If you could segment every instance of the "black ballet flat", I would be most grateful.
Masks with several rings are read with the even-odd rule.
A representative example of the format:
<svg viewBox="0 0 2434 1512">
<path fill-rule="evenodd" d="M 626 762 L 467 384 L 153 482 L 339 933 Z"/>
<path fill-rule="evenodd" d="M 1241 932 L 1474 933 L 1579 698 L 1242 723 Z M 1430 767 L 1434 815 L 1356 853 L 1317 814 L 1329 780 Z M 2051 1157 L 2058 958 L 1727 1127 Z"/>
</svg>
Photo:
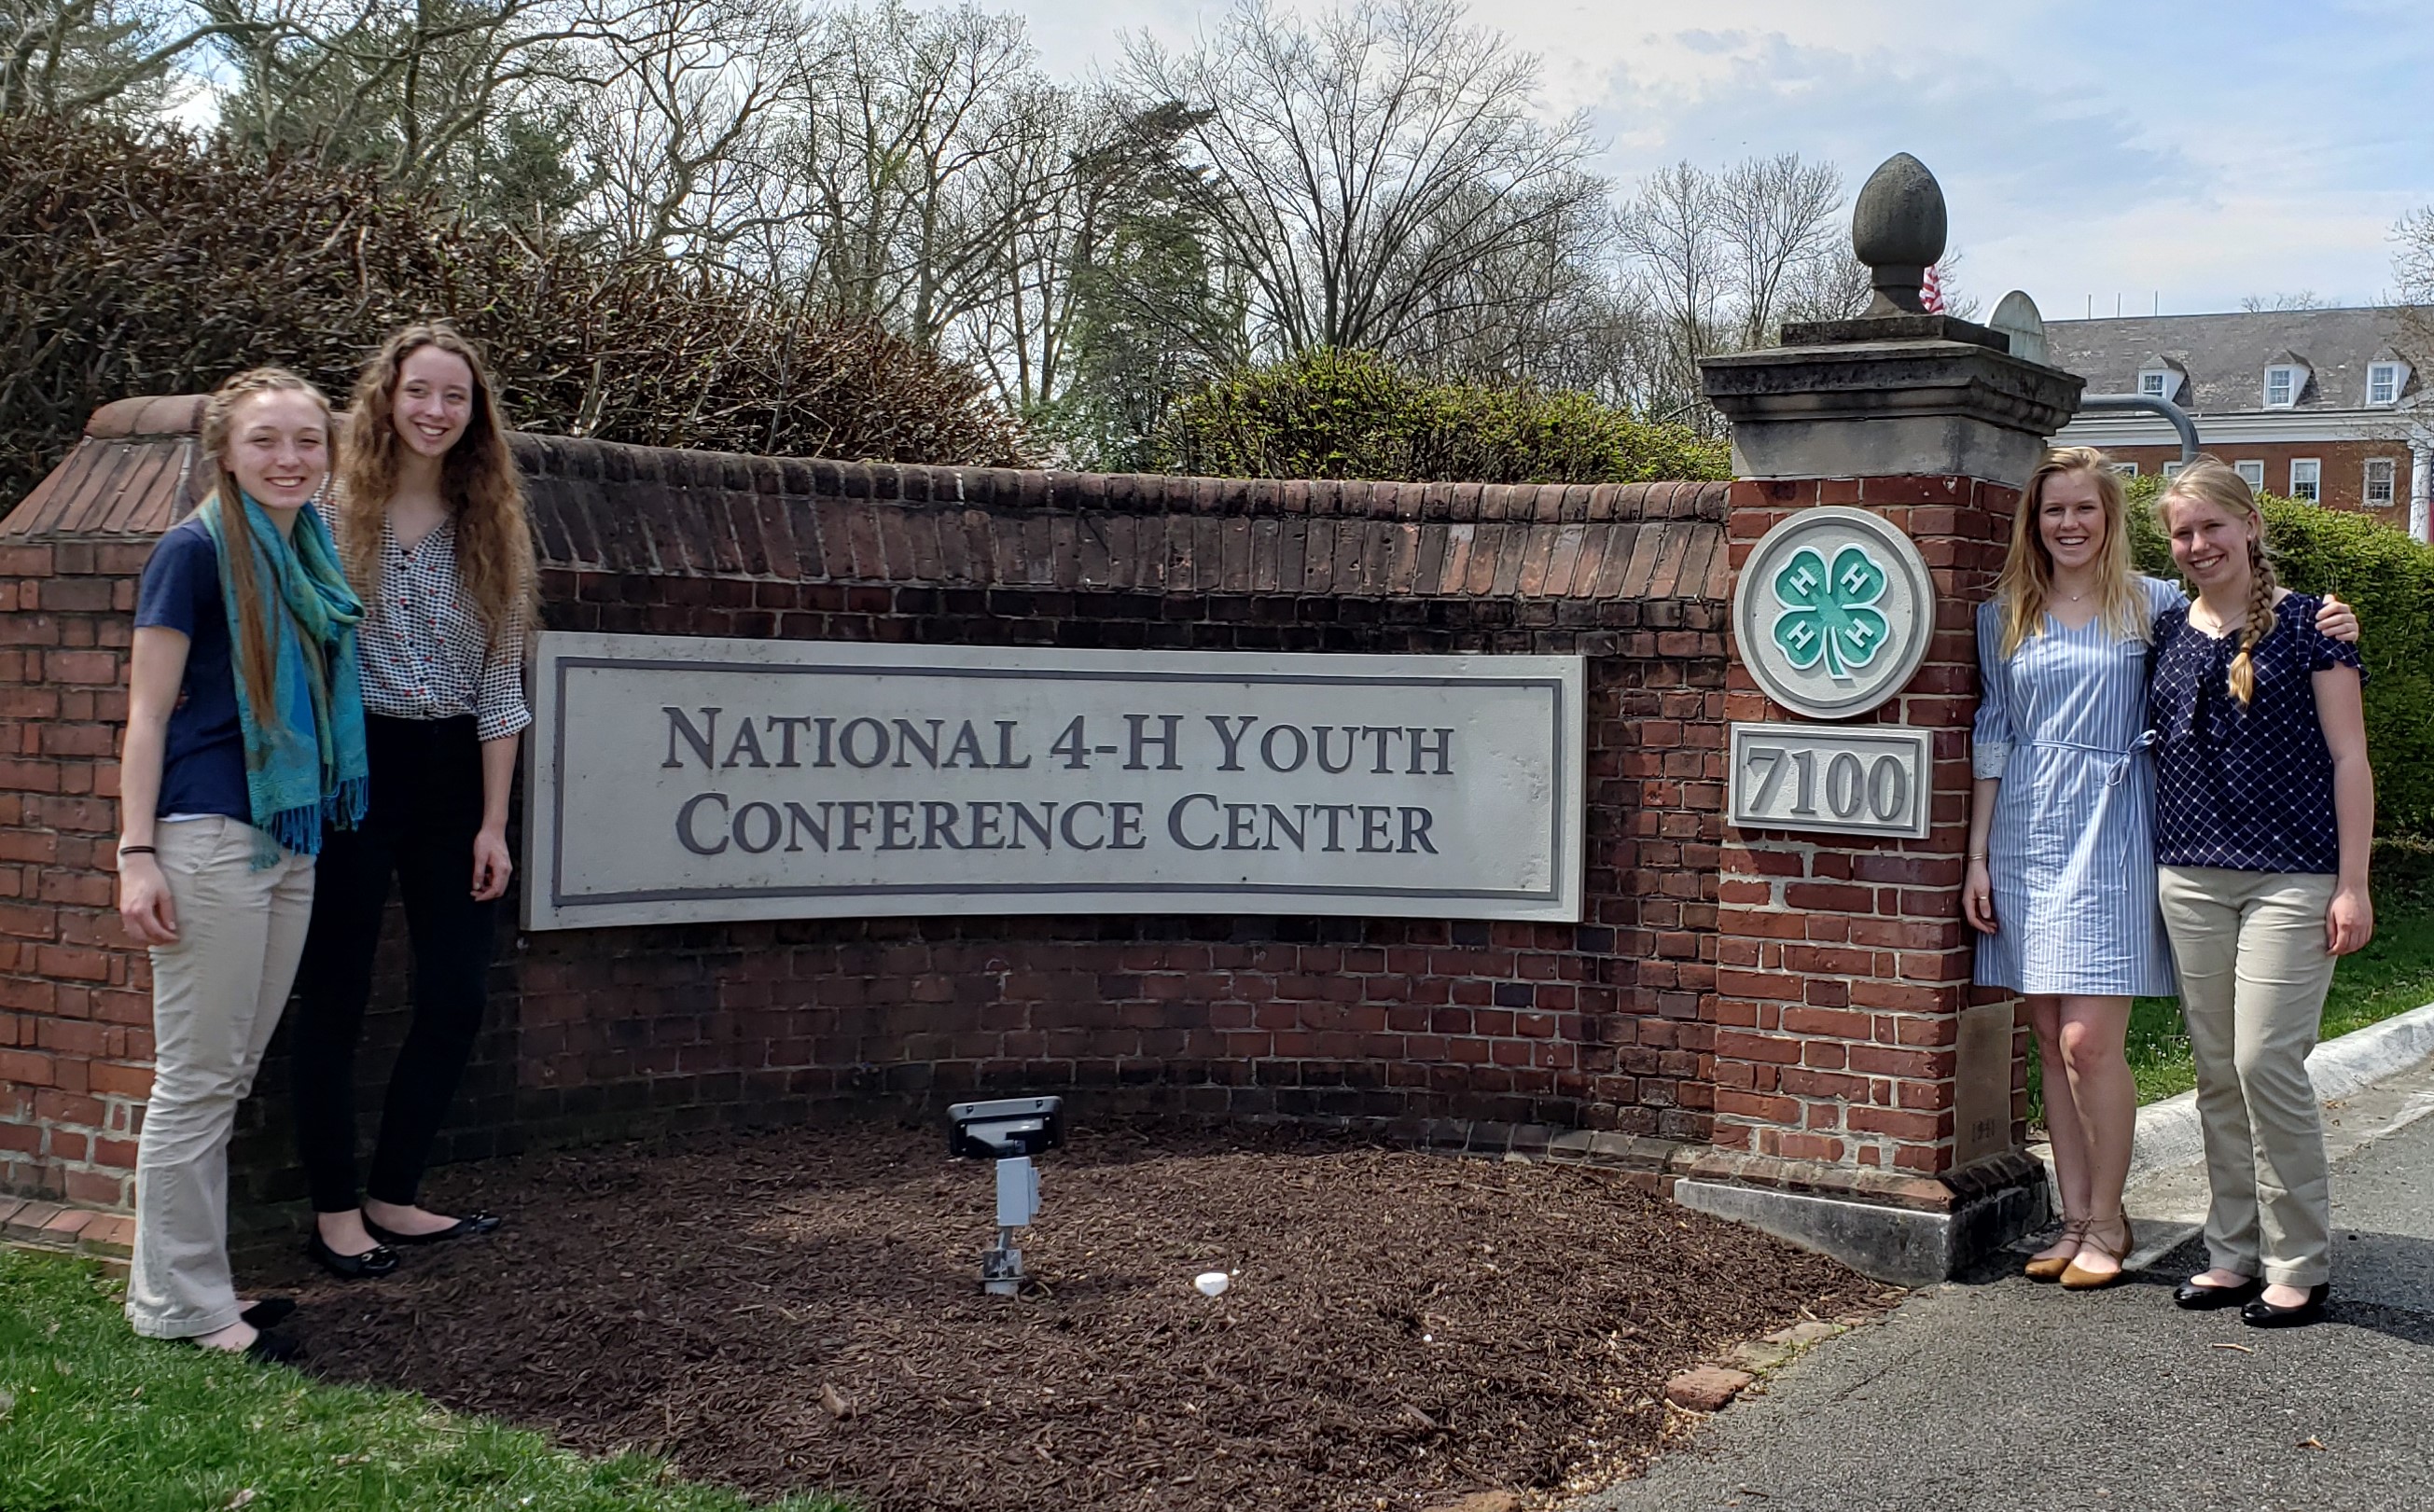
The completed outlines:
<svg viewBox="0 0 2434 1512">
<path fill-rule="evenodd" d="M 488 1234 L 497 1229 L 504 1221 L 500 1216 L 477 1210 L 461 1218 L 449 1228 L 420 1235 L 409 1235 L 387 1229 L 367 1217 L 365 1221 L 368 1232 L 386 1246 L 427 1246 L 463 1238 Z"/>
<path fill-rule="evenodd" d="M 241 1311 L 240 1319 L 259 1331 L 266 1331 L 283 1321 L 296 1311 L 297 1305 L 293 1299 L 285 1297 L 269 1297 L 261 1299 Z"/>
<path fill-rule="evenodd" d="M 242 1350 L 221 1349 L 201 1344 L 197 1339 L 190 1337 L 175 1341 L 180 1345 L 201 1351 L 218 1354 L 240 1355 L 247 1360 L 267 1364 L 290 1364 L 304 1357 L 305 1351 L 299 1341 L 258 1329 L 256 1338 Z"/>
<path fill-rule="evenodd" d="M 2181 1309 L 2194 1311 L 2213 1311 L 2240 1305 L 2258 1296 L 2264 1284 L 2261 1280 L 2250 1278 L 2234 1286 L 2203 1286 L 2191 1280 L 2179 1283 L 2172 1295 L 2173 1303 Z"/>
<path fill-rule="evenodd" d="M 2319 1321 L 2323 1317 L 2329 1295 L 2329 1282 L 2318 1284 L 2308 1290 L 2305 1300 L 2294 1306 L 2283 1307 L 2266 1302 L 2261 1297 L 2250 1301 L 2241 1309 L 2240 1318 L 2244 1325 L 2255 1328 L 2288 1328 L 2306 1326 Z"/>
<path fill-rule="evenodd" d="M 309 1236 L 305 1247 L 306 1254 L 324 1268 L 341 1279 L 352 1280 L 382 1278 L 396 1272 L 401 1263 L 395 1251 L 385 1245 L 376 1244 L 373 1248 L 359 1255 L 341 1255 L 331 1248 L 317 1232 Z"/>
<path fill-rule="evenodd" d="M 261 1332 L 243 1352 L 247 1359 L 266 1364 L 291 1364 L 304 1356 L 305 1352 L 299 1341 L 267 1332 Z"/>
</svg>

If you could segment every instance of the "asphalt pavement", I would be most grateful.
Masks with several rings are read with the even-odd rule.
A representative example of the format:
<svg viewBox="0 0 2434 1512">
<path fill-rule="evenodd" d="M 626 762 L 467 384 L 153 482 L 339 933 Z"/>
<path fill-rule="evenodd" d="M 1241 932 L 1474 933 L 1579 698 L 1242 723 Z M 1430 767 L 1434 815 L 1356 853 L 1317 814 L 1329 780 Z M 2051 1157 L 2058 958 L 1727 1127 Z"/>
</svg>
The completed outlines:
<svg viewBox="0 0 2434 1512">
<path fill-rule="evenodd" d="M 2170 1287 L 2205 1263 L 2186 1224 L 2203 1211 L 2203 1175 L 2181 1170 L 2133 1188 L 2129 1208 L 2168 1248 L 2127 1284 L 2076 1296 L 2017 1277 L 2015 1255 L 1977 1279 L 1923 1289 L 1877 1323 L 1817 1346 L 1699 1429 L 1691 1444 L 1656 1459 L 1646 1475 L 1574 1503 L 1568 1512 L 1694 1512 L 1729 1507 L 1846 1512 L 1971 1509 L 2270 1512 L 2434 1508 L 2434 1066 L 2371 1088 L 2328 1109 L 2335 1219 L 2334 1302 L 2328 1322 L 2290 1332 L 2248 1330 L 2233 1313 L 2185 1314 L 2170 1305 Z"/>
</svg>

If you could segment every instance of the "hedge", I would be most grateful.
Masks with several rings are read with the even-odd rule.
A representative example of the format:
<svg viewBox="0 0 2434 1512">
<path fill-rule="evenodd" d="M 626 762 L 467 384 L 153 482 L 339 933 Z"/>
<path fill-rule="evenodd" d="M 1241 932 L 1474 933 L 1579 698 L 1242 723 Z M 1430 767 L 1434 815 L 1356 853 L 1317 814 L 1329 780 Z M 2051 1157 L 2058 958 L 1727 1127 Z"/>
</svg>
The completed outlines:
<svg viewBox="0 0 2434 1512">
<path fill-rule="evenodd" d="M 868 323 L 846 323 L 656 257 L 616 259 L 567 240 L 535 240 L 485 227 L 432 198 L 396 192 L 371 173 L 275 155 L 266 161 L 224 143 L 21 119 L 0 122 L 0 509 L 14 504 L 70 447 L 94 406 L 128 395 L 204 391 L 238 369 L 274 360 L 298 369 L 343 397 L 358 364 L 396 323 L 451 316 L 489 350 L 511 420 L 523 427 L 650 444 L 764 454 L 970 465 L 1020 465 L 1027 456 L 1020 434 L 977 372 Z"/>
<path fill-rule="evenodd" d="M 2362 626 L 2360 647 L 2368 677 L 2364 694 L 2365 716 L 2375 779 L 2378 833 L 2434 838 L 2434 550 L 2369 515 L 2269 495 L 2260 500 L 2268 527 L 2268 548 L 2283 582 L 2294 590 L 2321 593 L 2331 590 L 2357 608 Z M 2139 570 L 2176 582 L 2182 580 L 2152 507 L 2162 480 L 2148 476 L 2131 484 L 2134 553 Z"/>
<path fill-rule="evenodd" d="M 1151 442 L 1154 464 L 1163 471 L 1211 476 L 1534 483 L 1583 483 L 1726 478 L 1728 447 L 1678 425 L 1647 422 L 1579 392 L 1434 380 L 1408 371 L 1371 352 L 1321 351 L 1231 375 L 1176 402 Z"/>
</svg>

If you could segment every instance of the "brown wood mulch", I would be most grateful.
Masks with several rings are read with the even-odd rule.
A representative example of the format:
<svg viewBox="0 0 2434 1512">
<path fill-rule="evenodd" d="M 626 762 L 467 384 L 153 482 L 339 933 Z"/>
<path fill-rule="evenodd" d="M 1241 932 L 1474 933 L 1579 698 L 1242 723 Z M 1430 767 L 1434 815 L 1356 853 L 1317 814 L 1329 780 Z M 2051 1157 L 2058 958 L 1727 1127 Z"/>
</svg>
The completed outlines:
<svg viewBox="0 0 2434 1512">
<path fill-rule="evenodd" d="M 979 1294 L 978 1257 L 992 1237 L 993 1175 L 986 1162 L 949 1160 L 942 1133 L 861 1125 L 540 1156 L 441 1173 L 430 1199 L 509 1213 L 495 1236 L 410 1252 L 398 1275 L 378 1282 L 307 1281 L 298 1323 L 317 1374 L 419 1389 L 449 1407 L 503 1415 L 589 1452 L 639 1448 L 753 1493 L 833 1490 L 879 1510 L 1422 1507 L 1480 1488 L 1549 1489 L 1587 1469 L 1623 1470 L 1654 1450 L 1665 1431 L 1664 1381 L 1701 1355 L 1811 1315 L 1830 1317 L 1881 1302 L 1883 1289 L 1826 1260 L 1679 1208 L 1590 1168 L 1453 1160 L 1290 1132 L 1080 1134 L 1042 1160 L 1043 1212 L 1022 1243 L 1037 1289 L 1015 1300 Z M 1212 1301 L 1191 1280 L 1211 1268 L 1234 1272 L 1232 1289 Z"/>
</svg>

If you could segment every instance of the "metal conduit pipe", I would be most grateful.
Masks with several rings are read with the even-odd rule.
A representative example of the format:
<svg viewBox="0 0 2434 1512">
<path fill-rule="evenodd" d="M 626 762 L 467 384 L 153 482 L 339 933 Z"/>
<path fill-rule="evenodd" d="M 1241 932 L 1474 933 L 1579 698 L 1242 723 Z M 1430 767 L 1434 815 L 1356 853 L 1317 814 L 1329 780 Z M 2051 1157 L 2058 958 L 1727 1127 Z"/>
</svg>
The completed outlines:
<svg viewBox="0 0 2434 1512">
<path fill-rule="evenodd" d="M 2159 397 L 2142 394 L 2086 394 L 2079 402 L 2079 413 L 2138 411 L 2159 415 L 2170 422 L 2180 438 L 2183 462 L 2194 461 L 2199 453 L 2198 433 L 2192 417 L 2177 404 Z"/>
</svg>

